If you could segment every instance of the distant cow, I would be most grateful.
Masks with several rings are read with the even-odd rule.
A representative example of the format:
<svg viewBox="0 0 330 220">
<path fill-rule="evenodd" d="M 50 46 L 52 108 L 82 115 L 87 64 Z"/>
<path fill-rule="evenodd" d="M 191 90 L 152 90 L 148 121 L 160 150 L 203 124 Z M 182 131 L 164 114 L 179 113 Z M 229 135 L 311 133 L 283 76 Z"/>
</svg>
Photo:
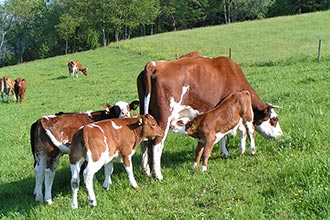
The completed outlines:
<svg viewBox="0 0 330 220">
<path fill-rule="evenodd" d="M 17 104 L 19 99 L 21 104 L 22 103 L 24 102 L 24 98 L 27 84 L 26 80 L 23 78 L 17 78 L 15 81 L 14 89 L 15 93 L 16 101 Z"/>
<path fill-rule="evenodd" d="M 133 167 L 131 159 L 135 151 L 135 147 L 141 143 L 146 138 L 150 140 L 163 135 L 163 131 L 158 125 L 156 120 L 151 115 L 147 114 L 133 118 L 112 119 L 97 122 L 83 126 L 78 132 L 74 134 L 70 154 L 70 164 L 72 175 L 71 183 L 72 193 L 72 208 L 78 208 L 77 194 L 79 189 L 80 180 L 79 175 L 81 165 L 87 160 L 87 166 L 83 172 L 85 184 L 88 192 L 88 199 L 91 206 L 96 206 L 97 204 L 93 186 L 93 178 L 95 173 L 104 165 L 105 175 L 105 179 L 103 184 L 103 188 L 107 189 L 112 182 L 111 179 L 111 175 L 113 171 L 113 162 L 121 162 L 124 166 L 129 178 L 130 183 L 133 188 L 139 188 L 133 174 Z"/>
<path fill-rule="evenodd" d="M 74 61 L 70 61 L 68 64 L 69 75 L 70 75 L 73 80 L 74 77 L 78 78 L 78 72 L 80 71 L 86 76 L 88 72 L 88 69 L 83 67 L 78 60 L 72 60 Z"/>
<path fill-rule="evenodd" d="M 129 111 L 137 109 L 139 102 L 134 100 L 129 106 L 126 102 L 121 101 L 112 106 L 107 105 L 108 110 L 98 111 L 83 113 L 65 113 L 61 112 L 54 115 L 42 117 L 32 124 L 30 134 L 30 138 L 32 153 L 34 157 L 34 166 L 36 182 L 34 192 L 36 201 L 48 204 L 52 204 L 52 197 L 51 192 L 56 170 L 60 157 L 64 154 L 68 154 L 70 150 L 71 141 L 73 134 L 82 126 L 97 121 L 113 118 L 130 117 Z M 43 197 L 42 187 L 43 189 L 43 182 L 45 185 L 45 196 Z"/>
<path fill-rule="evenodd" d="M 11 92 L 15 100 L 16 100 L 14 89 L 15 82 L 12 78 L 8 77 L 2 77 L 0 80 L 0 88 L 2 100 L 3 103 L 4 101 L 4 95 L 6 96 L 6 100 L 9 104 L 10 100 L 10 94 Z"/>
<path fill-rule="evenodd" d="M 254 115 L 254 123 L 257 131 L 267 138 L 275 138 L 282 135 L 282 131 L 273 105 L 264 103 L 249 83 L 239 65 L 232 60 L 226 57 L 207 58 L 199 56 L 198 53 L 191 53 L 181 59 L 170 61 L 151 61 L 146 64 L 143 71 L 137 76 L 137 82 L 140 104 L 140 114 L 150 113 L 157 120 L 161 128 L 165 131 L 164 136 L 153 143 L 145 142 L 141 142 L 142 158 L 142 164 L 144 172 L 149 176 L 153 175 L 160 180 L 164 178 L 161 172 L 161 157 L 166 137 L 173 123 L 181 118 L 181 113 L 184 113 L 184 117 L 190 119 L 213 108 L 228 95 L 234 92 L 244 90 L 248 90 L 251 96 Z"/>
<path fill-rule="evenodd" d="M 233 93 L 223 100 L 216 108 L 199 115 L 194 119 L 186 124 L 185 129 L 186 134 L 198 140 L 196 151 L 195 161 L 193 165 L 193 170 L 197 167 L 200 161 L 201 157 L 203 157 L 203 166 L 200 168 L 203 173 L 207 168 L 208 158 L 210 157 L 214 144 L 223 139 L 228 134 L 236 134 L 237 129 L 241 131 L 241 154 L 244 154 L 246 149 L 246 139 L 247 133 L 250 140 L 250 149 L 252 154 L 256 153 L 254 137 L 253 115 L 250 93 L 246 90 Z M 226 154 L 229 154 L 224 144 L 221 146 L 225 148 L 221 150 Z"/>
</svg>

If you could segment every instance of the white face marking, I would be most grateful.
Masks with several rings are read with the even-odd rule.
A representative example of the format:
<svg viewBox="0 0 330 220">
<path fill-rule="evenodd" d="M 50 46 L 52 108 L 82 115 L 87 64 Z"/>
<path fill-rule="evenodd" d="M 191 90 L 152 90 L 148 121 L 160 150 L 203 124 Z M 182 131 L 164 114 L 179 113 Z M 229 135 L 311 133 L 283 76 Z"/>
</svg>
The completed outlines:
<svg viewBox="0 0 330 220">
<path fill-rule="evenodd" d="M 152 66 L 156 67 L 156 62 L 155 61 L 151 61 Z"/>
<path fill-rule="evenodd" d="M 264 136 L 264 137 L 269 138 L 276 138 L 282 136 L 283 133 L 282 132 L 279 122 L 277 122 L 276 127 L 272 126 L 270 123 L 270 119 L 269 119 L 258 125 L 256 126 L 256 130 Z M 278 117 L 277 116 L 277 115 L 273 109 L 271 109 L 270 116 L 270 118 Z"/>
<path fill-rule="evenodd" d="M 116 122 L 111 121 L 112 127 L 115 129 L 121 129 L 122 127 L 123 126 L 119 126 L 114 123 Z"/>
<path fill-rule="evenodd" d="M 121 110 L 121 114 L 120 112 L 119 118 L 125 118 L 130 117 L 129 106 L 130 105 L 126 102 L 122 101 L 118 101 L 118 102 L 114 104 L 119 107 Z"/>
</svg>

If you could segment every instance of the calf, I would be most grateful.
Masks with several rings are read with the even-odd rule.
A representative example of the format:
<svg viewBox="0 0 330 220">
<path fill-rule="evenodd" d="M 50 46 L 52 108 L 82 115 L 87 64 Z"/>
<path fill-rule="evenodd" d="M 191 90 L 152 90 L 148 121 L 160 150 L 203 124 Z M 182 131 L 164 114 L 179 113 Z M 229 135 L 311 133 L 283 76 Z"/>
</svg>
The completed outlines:
<svg viewBox="0 0 330 220">
<path fill-rule="evenodd" d="M 70 75 L 72 79 L 76 76 L 77 79 L 78 77 L 78 72 L 80 71 L 86 76 L 88 72 L 88 69 L 83 67 L 78 60 L 72 60 L 74 61 L 70 61 L 68 64 L 69 75 Z"/>
<path fill-rule="evenodd" d="M 233 93 L 226 98 L 215 108 L 198 116 L 193 120 L 187 123 L 185 127 L 186 134 L 197 139 L 198 143 L 196 150 L 195 161 L 193 165 L 194 170 L 198 165 L 201 157 L 203 156 L 203 164 L 200 170 L 203 172 L 207 170 L 207 164 L 214 145 L 228 134 L 235 134 L 238 128 L 241 132 L 241 154 L 244 154 L 246 149 L 245 145 L 247 132 L 250 140 L 250 150 L 253 155 L 256 151 L 255 147 L 253 119 L 254 115 L 252 108 L 250 93 L 246 90 Z M 225 154 L 229 154 L 224 144 L 222 150 Z"/>
<path fill-rule="evenodd" d="M 9 77 L 2 77 L 0 80 L 0 88 L 2 100 L 3 103 L 4 101 L 4 94 L 7 98 L 6 102 L 7 101 L 9 104 L 10 100 L 10 94 L 11 92 L 13 96 L 16 101 L 16 98 L 14 94 L 14 89 L 15 81 Z"/>
<path fill-rule="evenodd" d="M 98 111 L 83 113 L 65 113 L 61 112 L 56 114 L 57 115 L 43 117 L 31 125 L 30 138 L 32 153 L 34 157 L 34 166 L 36 182 L 34 192 L 36 201 L 41 202 L 45 202 L 47 204 L 52 204 L 52 197 L 51 192 L 57 166 L 60 158 L 63 154 L 67 154 L 70 150 L 71 141 L 73 134 L 82 126 L 97 121 L 113 118 L 130 117 L 129 110 L 134 110 L 138 107 L 139 103 L 138 101 L 134 101 L 129 105 L 125 102 L 121 101 L 112 106 L 106 105 L 107 111 Z M 42 187 L 43 189 L 43 182 L 45 185 L 45 196 L 43 197 Z"/>
<path fill-rule="evenodd" d="M 78 208 L 77 194 L 79 189 L 80 180 L 79 175 L 81 165 L 87 160 L 87 166 L 83 172 L 85 184 L 87 189 L 89 202 L 91 206 L 96 206 L 97 204 L 93 186 L 93 176 L 104 164 L 105 175 L 105 179 L 103 184 L 103 188 L 107 189 L 112 182 L 111 179 L 111 175 L 113 171 L 113 162 L 122 162 L 128 175 L 130 183 L 133 188 L 138 188 L 133 172 L 133 167 L 131 158 L 135 151 L 135 147 L 141 143 L 145 138 L 152 140 L 157 137 L 161 137 L 163 133 L 162 129 L 158 126 L 157 122 L 151 115 L 147 114 L 134 118 L 114 119 L 97 122 L 84 126 L 73 136 L 71 149 L 70 152 L 70 164 L 72 176 L 71 182 L 72 194 L 72 208 Z"/>
<path fill-rule="evenodd" d="M 24 101 L 24 97 L 26 89 L 27 83 L 25 79 L 23 78 L 17 78 L 15 81 L 14 89 L 15 93 L 16 101 L 17 104 L 19 99 L 20 99 L 20 103 L 23 103 Z"/>
</svg>

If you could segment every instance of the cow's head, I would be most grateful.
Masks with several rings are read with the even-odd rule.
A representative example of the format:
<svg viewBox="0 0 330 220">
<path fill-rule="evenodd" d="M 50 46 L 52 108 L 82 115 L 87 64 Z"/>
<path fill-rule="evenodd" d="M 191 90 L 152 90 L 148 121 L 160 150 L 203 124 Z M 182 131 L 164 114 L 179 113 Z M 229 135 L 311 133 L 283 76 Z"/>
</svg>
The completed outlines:
<svg viewBox="0 0 330 220">
<path fill-rule="evenodd" d="M 86 77 L 88 73 L 88 68 L 82 68 L 81 71 Z"/>
<path fill-rule="evenodd" d="M 255 114 L 255 122 L 256 130 L 265 137 L 268 138 L 276 138 L 282 136 L 282 131 L 280 125 L 278 121 L 278 117 L 274 109 L 280 107 L 269 104 L 267 106 L 261 114 Z"/>
<path fill-rule="evenodd" d="M 108 113 L 113 117 L 111 118 L 126 118 L 131 117 L 130 112 L 132 110 L 136 110 L 139 105 L 139 101 L 135 100 L 136 101 L 132 101 L 129 105 L 128 103 L 123 101 L 119 101 L 113 106 L 112 106 L 108 104 L 104 104 L 103 106 Z"/>
<path fill-rule="evenodd" d="M 147 114 L 139 116 L 140 117 L 138 123 L 139 126 L 142 126 L 142 131 L 140 136 L 144 138 L 149 138 L 147 139 L 153 140 L 158 137 L 163 137 L 164 133 L 163 129 L 159 126 L 156 120 L 155 120 L 152 115 Z"/>
</svg>

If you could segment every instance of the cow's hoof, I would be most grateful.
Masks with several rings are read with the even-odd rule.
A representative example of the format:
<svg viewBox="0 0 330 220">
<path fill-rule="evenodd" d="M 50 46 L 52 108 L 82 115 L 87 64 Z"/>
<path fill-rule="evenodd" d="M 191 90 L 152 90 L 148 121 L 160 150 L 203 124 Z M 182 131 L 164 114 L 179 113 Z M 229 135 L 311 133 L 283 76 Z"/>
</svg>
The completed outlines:
<svg viewBox="0 0 330 220">
<path fill-rule="evenodd" d="M 48 205 L 52 205 L 53 201 L 52 203 L 52 199 L 49 199 L 45 201 L 45 204 Z"/>
</svg>

